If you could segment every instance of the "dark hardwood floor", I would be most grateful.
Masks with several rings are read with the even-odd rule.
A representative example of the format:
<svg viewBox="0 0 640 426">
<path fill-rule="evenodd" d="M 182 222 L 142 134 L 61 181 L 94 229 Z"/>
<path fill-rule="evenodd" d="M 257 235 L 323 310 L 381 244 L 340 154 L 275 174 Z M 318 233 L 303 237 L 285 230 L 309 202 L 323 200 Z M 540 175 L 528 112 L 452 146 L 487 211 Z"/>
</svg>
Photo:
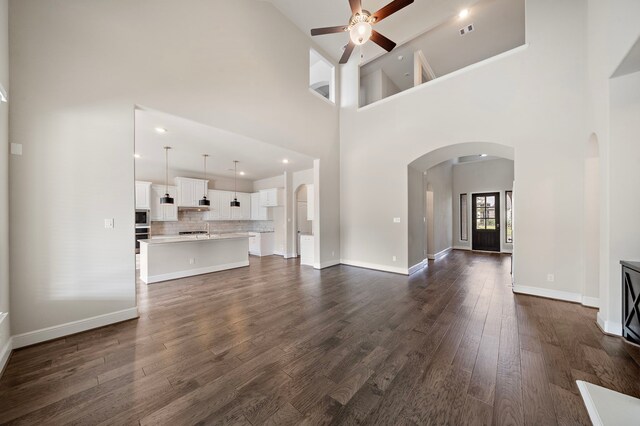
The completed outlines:
<svg viewBox="0 0 640 426">
<path fill-rule="evenodd" d="M 0 382 L 0 422 L 15 424 L 211 424 L 215 423 L 260 424 L 492 424 L 569 425 L 590 423 L 574 380 L 581 379 L 640 398 L 640 352 L 613 337 L 603 335 L 594 324 L 596 311 L 574 304 L 511 294 L 508 257 L 456 251 L 410 277 L 340 266 L 318 271 L 278 257 L 252 258 L 248 268 L 139 287 L 140 319 L 106 327 L 15 351 Z"/>
</svg>

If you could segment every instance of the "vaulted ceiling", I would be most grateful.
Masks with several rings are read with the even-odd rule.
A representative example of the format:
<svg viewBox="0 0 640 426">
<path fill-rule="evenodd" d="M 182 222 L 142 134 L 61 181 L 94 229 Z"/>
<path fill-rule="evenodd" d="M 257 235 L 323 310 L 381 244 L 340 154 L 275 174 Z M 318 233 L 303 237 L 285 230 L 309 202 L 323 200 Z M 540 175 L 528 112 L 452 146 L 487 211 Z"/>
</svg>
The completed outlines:
<svg viewBox="0 0 640 426">
<path fill-rule="evenodd" d="M 376 25 L 375 29 L 400 45 L 454 17 L 463 9 L 472 7 L 479 0 L 415 0 L 415 2 Z M 263 0 L 271 3 L 300 28 L 305 34 L 309 35 L 312 28 L 342 25 L 346 25 L 351 15 L 348 0 Z M 329 55 L 331 59 L 337 62 L 342 54 L 344 46 L 348 43 L 349 37 L 348 33 L 317 36 L 313 40 Z M 367 43 L 362 47 L 363 63 L 371 60 L 385 53 L 383 49 L 373 43 Z M 362 0 L 363 8 L 373 13 L 387 4 L 392 0 Z M 357 57 L 359 52 L 355 50 L 353 57 Z"/>
</svg>

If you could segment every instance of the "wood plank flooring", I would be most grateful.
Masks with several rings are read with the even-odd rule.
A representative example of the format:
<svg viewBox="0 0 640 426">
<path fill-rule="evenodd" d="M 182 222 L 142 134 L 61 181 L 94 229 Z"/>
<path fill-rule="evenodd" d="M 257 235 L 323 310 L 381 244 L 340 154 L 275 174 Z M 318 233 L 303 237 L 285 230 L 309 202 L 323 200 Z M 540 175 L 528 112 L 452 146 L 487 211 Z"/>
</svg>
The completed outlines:
<svg viewBox="0 0 640 426">
<path fill-rule="evenodd" d="M 410 277 L 340 266 L 318 271 L 278 257 L 251 258 L 251 267 L 151 285 L 138 284 L 141 318 L 15 351 L 0 382 L 0 424 L 172 424 L 278 424 L 430 424 L 563 425 L 590 424 L 574 380 L 581 379 L 640 398 L 640 352 L 619 339 L 601 334 L 594 323 L 596 311 L 577 305 L 511 293 L 508 257 L 455 251 Z"/>
</svg>

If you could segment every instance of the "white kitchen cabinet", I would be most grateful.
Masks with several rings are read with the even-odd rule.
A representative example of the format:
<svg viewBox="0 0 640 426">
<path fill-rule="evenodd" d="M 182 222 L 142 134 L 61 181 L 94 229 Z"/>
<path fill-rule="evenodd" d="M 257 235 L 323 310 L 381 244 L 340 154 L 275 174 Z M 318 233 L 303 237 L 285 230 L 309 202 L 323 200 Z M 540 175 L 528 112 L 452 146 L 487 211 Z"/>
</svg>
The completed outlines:
<svg viewBox="0 0 640 426">
<path fill-rule="evenodd" d="M 274 254 L 275 246 L 275 240 L 273 232 L 263 233 L 259 233 L 249 232 L 249 253 L 256 256 L 268 256 Z"/>
<path fill-rule="evenodd" d="M 169 195 L 174 198 L 174 205 L 160 205 L 160 199 L 165 196 L 166 191 L 165 189 L 165 185 L 151 185 L 150 192 L 150 221 L 178 221 L 178 209 L 175 201 L 177 194 L 177 188 L 174 186 L 169 186 L 168 191 Z"/>
<path fill-rule="evenodd" d="M 310 185 L 308 184 L 306 185 L 307 193 L 307 220 L 309 221 L 313 221 L 314 219 L 314 210 L 315 204 L 314 189 L 314 185 Z"/>
<path fill-rule="evenodd" d="M 314 266 L 314 236 L 305 234 L 300 236 L 300 264 Z"/>
<path fill-rule="evenodd" d="M 275 207 L 283 205 L 282 194 L 283 191 L 279 188 L 272 188 L 270 189 L 260 190 L 260 205 L 263 207 Z"/>
<path fill-rule="evenodd" d="M 237 198 L 240 203 L 240 207 L 236 208 L 236 207 L 231 208 L 231 220 L 251 220 L 251 195 L 247 193 L 230 193 L 232 201 L 237 194 Z"/>
<path fill-rule="evenodd" d="M 208 193 L 208 180 L 194 179 L 190 178 L 176 177 L 175 181 L 177 189 L 177 198 L 176 202 L 179 207 L 199 207 L 199 201 L 205 193 Z"/>
<path fill-rule="evenodd" d="M 269 209 L 261 205 L 260 193 L 256 192 L 251 194 L 251 220 L 270 220 L 270 215 Z"/>
<path fill-rule="evenodd" d="M 230 204 L 234 197 L 234 191 L 209 190 L 208 197 L 211 202 L 210 208 L 204 219 L 207 220 L 251 220 L 251 194 L 238 192 L 237 197 L 240 204 L 240 208 L 232 208 Z"/>
<path fill-rule="evenodd" d="M 151 206 L 151 182 L 135 181 L 135 200 L 136 210 L 150 210 Z"/>
</svg>

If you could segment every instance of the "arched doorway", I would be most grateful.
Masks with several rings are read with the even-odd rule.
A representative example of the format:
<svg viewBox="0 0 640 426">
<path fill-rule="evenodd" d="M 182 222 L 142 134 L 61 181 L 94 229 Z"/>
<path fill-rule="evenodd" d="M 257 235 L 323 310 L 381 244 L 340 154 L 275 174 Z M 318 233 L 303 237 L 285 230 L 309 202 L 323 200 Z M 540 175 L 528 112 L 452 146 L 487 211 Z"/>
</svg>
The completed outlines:
<svg viewBox="0 0 640 426">
<path fill-rule="evenodd" d="M 513 254 L 514 244 L 514 169 L 514 151 L 512 147 L 493 143 L 473 142 L 447 146 L 430 152 L 418 158 L 408 165 L 408 243 L 409 273 L 417 272 L 430 261 L 445 255 L 452 249 L 492 251 Z M 479 244 L 488 238 L 492 245 Z"/>
</svg>

